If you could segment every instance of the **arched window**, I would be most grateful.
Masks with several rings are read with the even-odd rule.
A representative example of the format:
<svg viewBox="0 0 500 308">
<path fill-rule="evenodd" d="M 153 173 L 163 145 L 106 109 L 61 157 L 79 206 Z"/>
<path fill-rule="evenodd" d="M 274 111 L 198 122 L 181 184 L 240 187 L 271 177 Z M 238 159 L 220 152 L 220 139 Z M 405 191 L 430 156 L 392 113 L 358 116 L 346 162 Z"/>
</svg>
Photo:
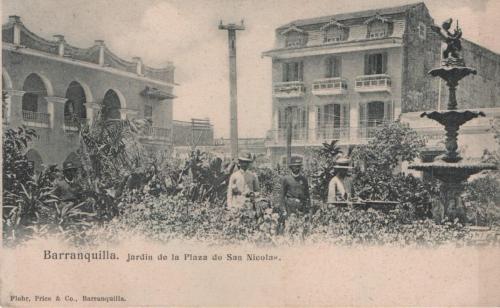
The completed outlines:
<svg viewBox="0 0 500 308">
<path fill-rule="evenodd" d="M 22 98 L 22 113 L 24 124 L 37 127 L 50 127 L 50 117 L 47 111 L 47 102 L 45 98 L 48 94 L 48 92 L 44 82 L 40 76 L 32 72 L 25 80 L 23 84 L 23 90 L 25 92 Z"/>
<path fill-rule="evenodd" d="M 46 103 L 45 98 L 47 95 L 47 90 L 43 81 L 38 75 L 33 73 L 28 76 L 25 80 L 23 86 L 23 90 L 25 93 L 22 98 L 22 111 L 38 112 L 42 112 L 46 111 Z"/>
<path fill-rule="evenodd" d="M 120 99 L 117 93 L 113 90 L 108 90 L 105 95 L 103 102 L 102 111 L 102 117 L 106 120 L 113 120 L 120 119 L 120 110 L 121 106 Z"/>
<path fill-rule="evenodd" d="M 72 117 L 80 119 L 86 119 L 86 107 L 85 109 L 86 97 L 85 92 L 82 86 L 77 81 L 72 81 L 69 85 L 66 94 L 67 102 L 66 100 L 64 111 L 65 118 Z"/>
</svg>

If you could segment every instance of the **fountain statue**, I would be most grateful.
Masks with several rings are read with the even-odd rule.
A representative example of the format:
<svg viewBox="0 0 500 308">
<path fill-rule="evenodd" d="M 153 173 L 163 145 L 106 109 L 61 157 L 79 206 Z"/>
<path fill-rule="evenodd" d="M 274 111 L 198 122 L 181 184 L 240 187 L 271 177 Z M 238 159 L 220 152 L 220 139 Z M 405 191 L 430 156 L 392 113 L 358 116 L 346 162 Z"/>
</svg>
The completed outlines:
<svg viewBox="0 0 500 308">
<path fill-rule="evenodd" d="M 431 70 L 429 74 L 443 79 L 449 89 L 449 100 L 446 111 L 423 112 L 421 116 L 434 120 L 443 125 L 446 132 L 445 146 L 446 152 L 428 163 L 416 163 L 409 166 L 410 169 L 429 172 L 442 183 L 439 197 L 435 202 L 441 210 L 439 214 L 435 214 L 435 220 L 442 221 L 444 217 L 455 218 L 456 210 L 463 207 L 461 199 L 465 181 L 472 175 L 488 169 L 495 169 L 496 165 L 463 160 L 458 151 L 458 133 L 460 126 L 471 120 L 480 116 L 485 116 L 484 112 L 467 110 L 457 110 L 456 90 L 460 80 L 469 75 L 478 73 L 475 69 L 466 66 L 462 54 L 461 38 L 462 33 L 457 21 L 455 30 L 450 31 L 453 22 L 451 18 L 442 23 L 441 27 L 431 26 L 432 30 L 439 34 L 442 40 L 446 43 L 447 47 L 443 52 L 443 59 L 440 67 Z"/>
</svg>

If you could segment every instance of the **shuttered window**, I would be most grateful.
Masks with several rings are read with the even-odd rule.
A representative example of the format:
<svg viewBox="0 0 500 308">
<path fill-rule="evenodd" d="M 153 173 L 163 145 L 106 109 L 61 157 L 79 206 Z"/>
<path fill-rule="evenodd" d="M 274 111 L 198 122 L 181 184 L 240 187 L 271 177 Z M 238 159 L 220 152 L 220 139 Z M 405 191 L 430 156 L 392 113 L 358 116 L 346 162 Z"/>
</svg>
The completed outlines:
<svg viewBox="0 0 500 308">
<path fill-rule="evenodd" d="M 291 62 L 283 63 L 282 67 L 283 69 L 282 75 L 283 77 L 283 82 L 298 81 L 302 81 L 303 69 L 303 62 L 301 61 L 299 62 Z"/>
<path fill-rule="evenodd" d="M 365 75 L 383 74 L 387 73 L 387 53 L 383 53 L 369 54 L 365 55 L 365 66 L 364 64 L 365 70 Z"/>
<path fill-rule="evenodd" d="M 326 74 L 325 78 L 329 78 L 340 77 L 341 75 L 341 68 L 342 62 L 340 57 L 328 57 L 326 63 Z"/>
</svg>

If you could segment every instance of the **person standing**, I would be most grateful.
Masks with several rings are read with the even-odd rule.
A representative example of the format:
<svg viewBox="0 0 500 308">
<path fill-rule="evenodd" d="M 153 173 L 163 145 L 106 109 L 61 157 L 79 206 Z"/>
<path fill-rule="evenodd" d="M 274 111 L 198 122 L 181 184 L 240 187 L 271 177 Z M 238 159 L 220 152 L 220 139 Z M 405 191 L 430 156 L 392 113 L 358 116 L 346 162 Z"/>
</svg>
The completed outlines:
<svg viewBox="0 0 500 308">
<path fill-rule="evenodd" d="M 58 179 L 55 184 L 55 195 L 61 199 L 61 201 L 70 202 L 77 202 L 80 196 L 81 192 L 81 188 L 77 182 L 77 178 L 78 168 L 74 163 L 68 161 L 63 163 L 63 170 L 61 178 Z"/>
<path fill-rule="evenodd" d="M 238 161 L 239 169 L 233 173 L 230 177 L 228 186 L 227 199 L 228 208 L 233 209 L 242 208 L 248 198 L 252 198 L 260 190 L 257 176 L 253 172 L 248 169 L 253 161 L 251 153 L 244 153 L 239 156 Z"/>
<path fill-rule="evenodd" d="M 335 166 L 333 167 L 335 171 L 335 176 L 330 180 L 328 190 L 328 194 L 327 203 L 333 203 L 341 201 L 349 201 L 352 197 L 352 186 L 351 181 L 349 177 L 349 170 L 353 168 L 349 166 L 350 162 L 348 158 L 339 158 L 336 162 Z"/>
<path fill-rule="evenodd" d="M 306 177 L 302 173 L 302 169 L 303 161 L 302 157 L 295 156 L 291 158 L 290 166 L 291 174 L 287 175 L 282 178 L 280 200 L 281 206 L 287 213 L 305 214 L 310 212 L 311 206 L 308 182 Z"/>
</svg>

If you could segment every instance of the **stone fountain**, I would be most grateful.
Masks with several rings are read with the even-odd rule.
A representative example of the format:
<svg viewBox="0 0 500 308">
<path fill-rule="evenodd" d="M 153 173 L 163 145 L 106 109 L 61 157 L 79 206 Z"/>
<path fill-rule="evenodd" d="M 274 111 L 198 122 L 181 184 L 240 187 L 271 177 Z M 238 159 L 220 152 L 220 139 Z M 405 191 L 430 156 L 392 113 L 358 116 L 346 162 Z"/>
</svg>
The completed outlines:
<svg viewBox="0 0 500 308">
<path fill-rule="evenodd" d="M 434 120 L 443 125 L 446 132 L 445 147 L 447 152 L 428 163 L 416 163 L 409 166 L 410 169 L 429 172 L 442 183 L 440 190 L 440 195 L 434 203 L 433 208 L 434 217 L 437 221 L 441 221 L 446 217 L 452 219 L 457 218 L 457 210 L 463 207 L 461 198 L 466 180 L 472 175 L 488 169 L 495 169 L 496 165 L 470 161 L 462 158 L 458 151 L 458 133 L 460 126 L 473 119 L 486 115 L 482 112 L 467 110 L 457 110 L 456 90 L 460 80 L 469 75 L 478 73 L 475 69 L 466 66 L 461 53 L 462 49 L 461 44 L 462 31 L 457 24 L 452 34 L 450 30 L 453 21 L 451 18 L 442 23 L 442 27 L 432 26 L 432 30 L 439 34 L 442 40 L 447 44 L 447 48 L 443 51 L 443 60 L 440 67 L 431 70 L 429 74 L 443 79 L 449 89 L 449 100 L 446 111 L 423 112 L 421 116 Z"/>
</svg>

